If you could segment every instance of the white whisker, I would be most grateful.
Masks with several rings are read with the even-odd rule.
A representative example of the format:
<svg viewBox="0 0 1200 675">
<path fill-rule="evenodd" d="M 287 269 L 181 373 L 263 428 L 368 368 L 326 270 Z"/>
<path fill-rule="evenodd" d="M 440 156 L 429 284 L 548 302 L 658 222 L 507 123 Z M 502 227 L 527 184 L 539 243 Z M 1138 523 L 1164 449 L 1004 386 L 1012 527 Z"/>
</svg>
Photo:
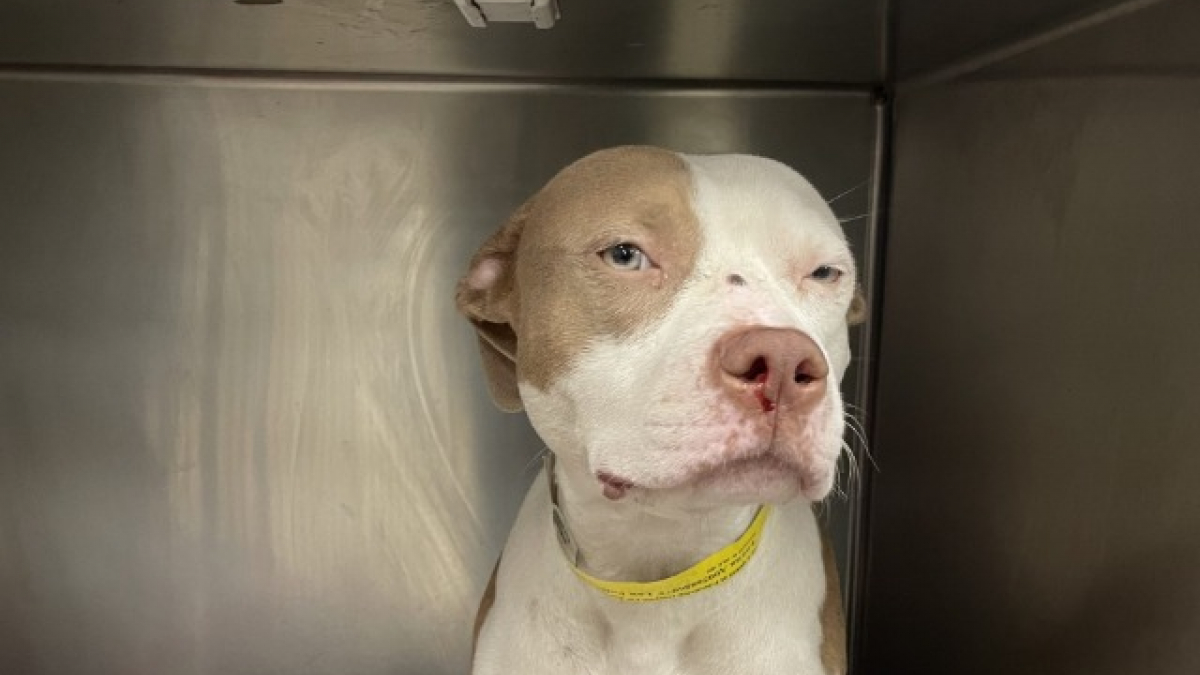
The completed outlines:
<svg viewBox="0 0 1200 675">
<path fill-rule="evenodd" d="M 861 414 L 865 416 L 865 409 L 850 402 L 847 401 L 843 403 L 844 407 L 858 414 Z"/>
<path fill-rule="evenodd" d="M 879 472 L 880 468 L 873 455 L 870 450 L 870 446 L 867 440 L 865 426 L 859 419 L 849 412 L 844 412 L 844 418 L 846 421 L 846 425 L 853 435 L 858 444 L 862 449 L 863 454 L 871 464 L 875 471 Z M 857 408 L 851 404 L 846 404 L 848 408 Z"/>
<path fill-rule="evenodd" d="M 847 471 L 847 479 L 848 487 L 852 487 L 861 483 L 861 470 L 857 458 L 849 444 L 843 441 L 843 447 L 845 451 Z"/>
<path fill-rule="evenodd" d="M 871 180 L 868 179 L 838 194 L 832 198 L 827 200 L 827 204 L 831 205 L 835 202 L 848 195 L 868 185 Z"/>
<path fill-rule="evenodd" d="M 865 435 L 860 422 L 854 417 L 847 413 L 845 416 L 846 424 L 846 428 L 851 432 L 858 443 L 864 447 L 867 446 Z"/>
</svg>

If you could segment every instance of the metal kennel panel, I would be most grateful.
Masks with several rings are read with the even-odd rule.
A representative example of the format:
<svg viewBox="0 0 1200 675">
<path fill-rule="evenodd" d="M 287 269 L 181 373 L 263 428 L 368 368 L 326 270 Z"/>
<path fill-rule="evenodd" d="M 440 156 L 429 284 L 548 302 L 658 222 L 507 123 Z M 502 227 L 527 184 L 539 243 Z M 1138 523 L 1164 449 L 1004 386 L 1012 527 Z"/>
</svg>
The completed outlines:
<svg viewBox="0 0 1200 675">
<path fill-rule="evenodd" d="M 828 194 L 852 191 L 835 205 L 849 218 L 866 211 L 876 112 L 870 95 L 761 91 L 346 83 L 102 75 L 48 79 L 42 74 L 0 82 L 0 360 L 0 671 L 8 673 L 462 673 L 467 669 L 473 611 L 542 448 L 521 415 L 502 415 L 487 400 L 471 330 L 453 309 L 453 286 L 475 247 L 558 168 L 596 148 L 625 143 L 654 143 L 695 152 L 754 151 L 792 163 Z M 847 222 L 861 252 L 869 218 Z M 845 502 L 837 502 L 839 550 L 846 548 Z"/>
<path fill-rule="evenodd" d="M 1200 243 L 1197 156 L 1200 150 L 1200 2 L 1142 3 L 1041 45 L 1036 38 L 1019 44 L 1001 60 L 965 61 L 938 80 L 899 84 L 876 405 L 875 452 L 882 471 L 873 481 L 869 571 L 860 662 L 864 673 L 1116 675 L 1133 672 L 1194 673 L 1200 669 L 1200 421 Z"/>
</svg>

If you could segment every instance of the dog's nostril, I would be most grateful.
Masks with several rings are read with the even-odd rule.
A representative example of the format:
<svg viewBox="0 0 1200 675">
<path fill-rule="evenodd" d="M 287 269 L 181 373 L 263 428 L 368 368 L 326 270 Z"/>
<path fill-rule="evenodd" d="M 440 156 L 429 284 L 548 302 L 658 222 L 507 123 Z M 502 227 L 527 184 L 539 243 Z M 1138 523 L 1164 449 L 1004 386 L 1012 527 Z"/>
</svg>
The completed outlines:
<svg viewBox="0 0 1200 675">
<path fill-rule="evenodd" d="M 805 385 L 814 382 L 817 378 L 812 372 L 812 366 L 807 360 L 798 365 L 794 375 L 794 380 L 796 384 Z"/>
<path fill-rule="evenodd" d="M 727 280 L 731 285 L 742 286 L 746 285 L 745 279 L 739 274 L 730 274 L 727 278 Z"/>
<path fill-rule="evenodd" d="M 766 380 L 769 373 L 769 369 L 766 360 L 762 357 L 758 357 L 752 363 L 750 368 L 740 376 L 746 382 L 761 382 Z"/>
</svg>

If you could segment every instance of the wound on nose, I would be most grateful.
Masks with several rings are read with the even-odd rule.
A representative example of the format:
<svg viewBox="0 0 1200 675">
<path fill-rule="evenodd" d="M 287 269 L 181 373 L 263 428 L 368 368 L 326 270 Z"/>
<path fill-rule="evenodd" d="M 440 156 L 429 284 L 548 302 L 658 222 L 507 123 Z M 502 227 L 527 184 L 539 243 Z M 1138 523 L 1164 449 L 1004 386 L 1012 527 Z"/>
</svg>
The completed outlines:
<svg viewBox="0 0 1200 675">
<path fill-rule="evenodd" d="M 753 363 L 750 370 L 746 373 L 746 378 L 754 384 L 754 394 L 758 401 L 764 412 L 770 413 L 775 409 L 776 405 L 766 394 L 766 384 L 769 378 L 769 366 L 764 358 L 758 357 Z"/>
</svg>

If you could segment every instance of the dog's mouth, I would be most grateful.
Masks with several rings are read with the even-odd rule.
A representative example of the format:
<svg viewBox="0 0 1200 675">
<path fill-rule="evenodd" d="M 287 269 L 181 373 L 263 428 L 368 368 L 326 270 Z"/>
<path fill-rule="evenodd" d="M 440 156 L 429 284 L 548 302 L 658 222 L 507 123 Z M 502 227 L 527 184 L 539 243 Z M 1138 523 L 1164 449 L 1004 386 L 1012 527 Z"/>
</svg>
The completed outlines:
<svg viewBox="0 0 1200 675">
<path fill-rule="evenodd" d="M 802 482 L 804 473 L 802 469 L 793 462 L 772 453 L 766 453 L 761 455 L 729 461 L 713 466 L 706 467 L 694 474 L 689 483 L 695 487 L 703 489 L 714 489 L 727 493 L 751 496 L 762 493 L 773 493 L 782 485 Z"/>
<path fill-rule="evenodd" d="M 807 467 L 796 461 L 771 451 L 767 451 L 753 455 L 710 464 L 698 465 L 681 478 L 667 483 L 639 485 L 632 480 L 606 471 L 597 472 L 596 477 L 606 498 L 616 501 L 625 497 L 633 489 L 663 490 L 689 488 L 718 492 L 734 498 L 742 498 L 752 501 L 760 497 L 768 498 L 787 493 L 795 494 L 796 490 L 810 499 L 819 498 L 823 488 L 823 471 L 813 467 Z"/>
</svg>

